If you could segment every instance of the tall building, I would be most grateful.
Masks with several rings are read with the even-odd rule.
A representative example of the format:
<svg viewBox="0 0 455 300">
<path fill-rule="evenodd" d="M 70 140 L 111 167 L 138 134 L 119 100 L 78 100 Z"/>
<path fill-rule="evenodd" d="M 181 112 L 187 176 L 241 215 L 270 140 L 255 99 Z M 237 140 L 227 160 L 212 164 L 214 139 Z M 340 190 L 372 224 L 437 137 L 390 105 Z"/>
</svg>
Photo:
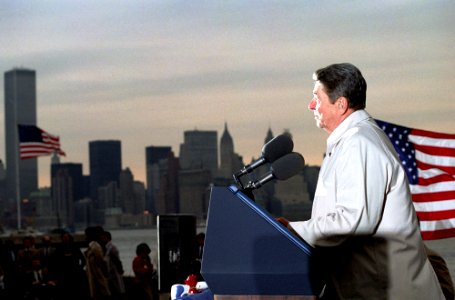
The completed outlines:
<svg viewBox="0 0 455 300">
<path fill-rule="evenodd" d="M 180 184 L 178 180 L 178 176 L 180 168 L 179 159 L 175 157 L 172 151 L 167 158 L 159 161 L 159 163 L 154 165 L 155 182 L 158 182 L 158 190 L 155 192 L 154 213 L 159 214 L 168 214 L 180 212 L 179 201 L 180 197 L 179 192 L 179 188 Z"/>
<path fill-rule="evenodd" d="M 160 184 L 160 173 L 158 165 L 161 160 L 166 159 L 170 156 L 172 151 L 170 146 L 149 146 L 145 148 L 146 152 L 146 182 L 147 186 L 146 195 L 146 204 L 145 209 L 151 212 L 156 212 L 156 197 Z"/>
<path fill-rule="evenodd" d="M 164 159 L 168 157 L 171 151 L 172 151 L 170 146 L 149 146 L 147 147 L 146 148 L 146 165 L 149 166 L 156 164 L 162 159 Z"/>
<path fill-rule="evenodd" d="M 274 138 L 273 132 L 272 131 L 270 127 L 269 126 L 268 132 L 267 130 L 266 136 L 264 140 L 264 144 L 268 143 L 268 142 Z"/>
<path fill-rule="evenodd" d="M 121 172 L 119 178 L 119 183 L 120 203 L 123 213 L 127 214 L 136 215 L 140 215 L 144 213 L 145 207 L 145 191 L 143 183 L 135 180 L 133 175 L 130 169 L 127 168 Z"/>
<path fill-rule="evenodd" d="M 208 197 L 210 186 L 218 174 L 218 154 L 217 131 L 204 131 L 194 130 L 184 132 L 184 142 L 180 147 L 180 163 L 181 169 L 178 176 L 179 194 L 179 212 L 192 214 L 196 215 L 199 220 L 205 220 L 208 204 Z"/>
<path fill-rule="evenodd" d="M 188 169 L 179 171 L 179 194 L 180 198 L 179 205 L 179 212 L 183 214 L 188 214 L 195 215 L 199 222 L 206 221 L 209 202 L 211 183 L 211 175 L 209 170 L 203 169 L 192 170 Z"/>
<path fill-rule="evenodd" d="M 18 185 L 17 178 L 19 179 L 19 185 L 20 189 L 19 193 L 20 199 L 28 198 L 30 193 L 38 189 L 38 172 L 37 159 L 33 158 L 24 160 L 19 160 L 18 137 L 18 124 L 32 125 L 36 125 L 37 121 L 36 98 L 36 72 L 33 70 L 15 68 L 4 73 L 5 110 L 5 145 L 7 176 L 6 182 L 7 192 L 7 198 L 10 200 L 17 200 L 17 196 L 16 189 Z"/>
<path fill-rule="evenodd" d="M 135 199 L 135 208 L 138 213 L 143 215 L 146 216 L 147 214 L 145 211 L 145 202 L 146 204 L 145 197 L 146 195 L 145 186 L 143 182 L 135 180 L 133 184 L 134 195 Z M 152 224 L 153 220 L 149 220 L 149 224 Z M 152 215 L 148 214 L 151 219 Z"/>
<path fill-rule="evenodd" d="M 22 203 L 22 210 L 23 222 L 25 226 L 32 226 L 36 228 L 44 229 L 45 228 L 52 229 L 63 226 L 62 225 L 58 216 L 52 209 L 50 205 L 51 200 L 50 187 L 43 187 L 45 188 L 40 188 L 30 194 L 29 198 Z"/>
<path fill-rule="evenodd" d="M 281 208 L 279 211 L 269 211 L 276 216 L 282 216 L 292 221 L 305 220 L 309 219 L 311 213 L 312 203 L 310 200 L 303 172 L 283 181 L 276 181 L 275 186 L 275 196 L 279 201 Z"/>
<path fill-rule="evenodd" d="M 225 123 L 224 130 L 220 140 L 220 160 L 219 177 L 223 178 L 228 179 L 228 182 L 233 180 L 233 174 L 239 171 L 243 166 L 242 157 L 235 153 L 234 148 L 234 144 L 233 139 L 228 130 L 227 123 Z"/>
<path fill-rule="evenodd" d="M 54 195 L 54 191 L 56 191 L 57 187 L 53 185 L 55 179 L 61 179 L 62 176 L 66 177 L 68 176 L 71 181 L 71 189 L 70 191 L 73 202 L 78 201 L 87 196 L 85 189 L 84 183 L 83 172 L 83 167 L 81 163 L 55 163 L 51 165 L 51 177 L 52 183 L 51 190 L 51 194 Z M 69 187 L 65 187 L 66 190 Z"/>
<path fill-rule="evenodd" d="M 90 196 L 93 200 L 96 208 L 100 208 L 97 202 L 98 196 L 98 188 L 102 187 L 112 182 L 118 183 L 119 179 L 119 175 L 122 169 L 121 142 L 118 140 L 99 140 L 89 142 L 90 180 Z"/>
<path fill-rule="evenodd" d="M 315 193 L 317 183 L 320 169 L 320 166 L 312 166 L 306 165 L 303 171 L 303 176 L 304 174 L 305 181 L 307 184 L 307 188 L 309 196 L 310 201 L 313 201 Z"/>
<path fill-rule="evenodd" d="M 112 211 L 112 209 L 116 209 L 121 212 L 120 189 L 115 181 L 110 181 L 110 182 L 98 188 L 98 207 L 96 207 L 100 210 L 96 213 L 103 216 L 102 218 L 103 220 L 105 215 L 106 211 Z M 100 222 L 101 225 L 105 222 Z"/>
<path fill-rule="evenodd" d="M 74 227 L 74 202 L 76 201 L 74 198 L 75 185 L 69 169 L 61 168 L 56 171 L 56 172 L 52 178 L 51 198 L 52 204 L 52 209 L 51 213 L 56 215 L 58 219 L 58 223 L 59 227 Z"/>
<path fill-rule="evenodd" d="M 119 198 L 120 206 L 122 209 L 123 213 L 134 214 L 138 214 L 143 212 L 143 204 L 138 202 L 135 196 L 134 185 L 134 177 L 130 169 L 126 168 L 127 169 L 121 171 L 119 178 L 119 191 L 120 193 Z"/>
<path fill-rule="evenodd" d="M 224 131 L 221 137 L 220 144 L 220 168 L 219 173 L 220 177 L 229 178 L 227 177 L 232 177 L 233 172 L 234 146 L 233 140 L 229 132 L 227 127 L 227 123 L 225 123 Z"/>
<path fill-rule="evenodd" d="M 191 170 L 203 169 L 211 171 L 211 176 L 214 177 L 217 175 L 218 167 L 218 154 L 217 135 L 217 131 L 207 131 L 193 130 L 184 132 L 184 143 L 180 145 L 180 164 L 182 169 Z"/>
<path fill-rule="evenodd" d="M 0 158 L 0 218 L 4 219 L 4 215 L 6 211 L 8 211 L 7 203 L 6 198 L 6 189 L 5 191 L 6 185 L 6 171 L 2 160 Z"/>
</svg>

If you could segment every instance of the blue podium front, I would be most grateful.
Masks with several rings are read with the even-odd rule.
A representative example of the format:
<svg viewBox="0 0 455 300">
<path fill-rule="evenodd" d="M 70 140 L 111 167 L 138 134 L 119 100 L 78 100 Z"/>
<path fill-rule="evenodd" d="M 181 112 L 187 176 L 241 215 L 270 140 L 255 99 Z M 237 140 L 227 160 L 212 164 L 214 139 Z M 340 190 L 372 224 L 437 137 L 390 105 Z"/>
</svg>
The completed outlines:
<svg viewBox="0 0 455 300">
<path fill-rule="evenodd" d="M 321 284 L 318 279 L 312 247 L 294 235 L 265 210 L 250 199 L 235 186 L 228 187 L 213 187 L 211 193 L 201 271 L 204 278 L 213 294 L 226 295 L 318 295 L 321 289 Z"/>
</svg>

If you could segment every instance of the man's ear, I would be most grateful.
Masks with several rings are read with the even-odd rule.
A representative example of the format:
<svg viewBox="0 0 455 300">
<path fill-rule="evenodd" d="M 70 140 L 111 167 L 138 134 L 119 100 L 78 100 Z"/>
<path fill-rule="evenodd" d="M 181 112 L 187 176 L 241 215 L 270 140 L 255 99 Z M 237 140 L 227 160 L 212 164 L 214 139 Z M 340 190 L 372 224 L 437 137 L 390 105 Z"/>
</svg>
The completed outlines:
<svg viewBox="0 0 455 300">
<path fill-rule="evenodd" d="M 343 97 L 339 97 L 337 100 L 337 107 L 340 113 L 341 114 L 345 114 L 346 112 L 349 108 L 349 103 L 347 98 Z"/>
</svg>

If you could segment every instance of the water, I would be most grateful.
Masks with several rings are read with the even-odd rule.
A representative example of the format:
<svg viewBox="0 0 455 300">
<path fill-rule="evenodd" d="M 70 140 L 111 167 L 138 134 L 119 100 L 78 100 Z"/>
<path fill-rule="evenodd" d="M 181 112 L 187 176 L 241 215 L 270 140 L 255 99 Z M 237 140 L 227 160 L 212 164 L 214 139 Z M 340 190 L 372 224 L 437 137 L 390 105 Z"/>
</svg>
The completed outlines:
<svg viewBox="0 0 455 300">
<path fill-rule="evenodd" d="M 112 241 L 118 248 L 125 272 L 124 275 L 129 276 L 134 276 L 132 269 L 132 261 L 136 255 L 135 251 L 138 244 L 146 242 L 152 250 L 150 255 L 154 268 L 157 269 L 158 265 L 158 258 L 157 229 L 133 229 L 131 230 L 110 230 L 112 237 Z M 198 227 L 196 233 L 205 232 L 205 227 Z"/>
<path fill-rule="evenodd" d="M 132 267 L 132 261 L 135 256 L 135 251 L 136 247 L 139 243 L 144 242 L 148 244 L 152 250 L 151 257 L 155 268 L 157 268 L 157 229 L 135 229 L 133 230 L 112 230 L 112 241 L 119 248 L 121 260 L 122 260 L 125 271 L 125 275 L 129 276 L 133 276 Z M 425 242 L 427 246 L 439 253 L 445 260 L 448 266 L 453 281 L 455 284 L 455 238 L 445 239 Z M 197 232 L 205 231 L 205 228 L 198 228 Z"/>
<path fill-rule="evenodd" d="M 112 242 L 118 247 L 120 255 L 121 260 L 125 271 L 124 275 L 129 276 L 134 276 L 132 269 L 132 261 L 136 255 L 135 251 L 137 245 L 144 242 L 148 244 L 152 251 L 150 255 L 153 264 L 155 269 L 157 268 L 158 259 L 157 259 L 157 229 L 134 229 L 132 230 L 110 230 L 112 237 Z"/>
</svg>

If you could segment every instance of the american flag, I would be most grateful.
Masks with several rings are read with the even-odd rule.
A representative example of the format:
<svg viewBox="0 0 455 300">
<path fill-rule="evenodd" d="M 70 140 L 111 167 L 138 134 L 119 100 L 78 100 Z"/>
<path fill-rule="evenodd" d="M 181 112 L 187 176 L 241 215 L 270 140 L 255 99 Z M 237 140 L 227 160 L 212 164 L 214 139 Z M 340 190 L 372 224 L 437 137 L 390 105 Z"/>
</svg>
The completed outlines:
<svg viewBox="0 0 455 300">
<path fill-rule="evenodd" d="M 389 123 L 379 120 L 375 120 L 388 136 L 395 148 L 406 171 L 411 190 L 413 203 L 420 221 L 421 233 L 424 240 L 430 240 L 455 237 L 455 134 L 448 134 L 410 128 Z"/>
<path fill-rule="evenodd" d="M 60 155 L 65 156 L 65 153 L 61 150 L 59 137 L 51 134 L 33 125 L 18 125 L 19 141 L 20 155 L 20 159 L 25 159 L 32 158 L 45 155 L 50 155 L 55 152 Z"/>
</svg>

